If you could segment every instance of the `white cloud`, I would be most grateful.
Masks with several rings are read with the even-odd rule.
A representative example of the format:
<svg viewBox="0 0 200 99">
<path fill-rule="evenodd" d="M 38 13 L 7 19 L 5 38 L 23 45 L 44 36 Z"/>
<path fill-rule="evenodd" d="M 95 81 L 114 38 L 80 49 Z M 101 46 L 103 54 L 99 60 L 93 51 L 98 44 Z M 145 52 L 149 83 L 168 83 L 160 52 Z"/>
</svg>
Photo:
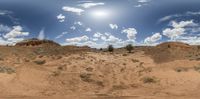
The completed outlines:
<svg viewBox="0 0 200 99">
<path fill-rule="evenodd" d="M 89 37 L 85 35 L 84 36 L 72 38 L 66 39 L 66 42 L 73 43 L 85 42 L 89 40 Z"/>
<path fill-rule="evenodd" d="M 138 0 L 139 3 L 146 3 L 152 1 L 150 0 Z"/>
<path fill-rule="evenodd" d="M 168 28 L 164 30 L 163 31 L 163 35 L 167 36 L 168 37 L 172 40 L 176 40 L 178 38 L 182 35 L 184 35 L 187 27 L 191 27 L 196 26 L 198 25 L 191 20 L 189 21 L 182 21 L 177 23 L 176 21 L 172 21 L 172 22 L 171 26 L 174 28 Z"/>
<path fill-rule="evenodd" d="M 172 27 L 177 28 L 183 28 L 189 26 L 197 26 L 197 24 L 192 21 L 194 20 L 189 20 L 191 21 L 182 21 L 178 23 L 176 21 L 172 21 Z"/>
<path fill-rule="evenodd" d="M 64 32 L 59 35 L 54 38 L 57 39 L 58 39 L 62 37 L 69 32 Z"/>
<path fill-rule="evenodd" d="M 121 42 L 120 41 L 122 40 L 112 35 L 110 35 L 106 40 L 105 38 L 106 42 L 114 44 L 113 43 Z"/>
<path fill-rule="evenodd" d="M 29 32 L 23 32 L 23 28 L 20 26 L 15 26 L 11 27 L 3 26 L 2 24 L 2 28 L 6 29 L 1 31 L 4 32 L 8 32 L 4 34 L 6 35 L 2 35 L 0 38 L 0 44 L 3 45 L 13 45 L 18 42 L 24 40 L 24 36 L 28 36 L 29 34 Z"/>
<path fill-rule="evenodd" d="M 143 6 L 141 4 L 134 6 L 138 8 L 141 7 Z"/>
<path fill-rule="evenodd" d="M 172 40 L 174 40 L 178 37 L 184 34 L 185 34 L 185 29 L 183 28 L 176 28 L 172 29 L 168 28 L 164 30 L 163 31 L 163 35 L 167 36 L 168 37 Z"/>
<path fill-rule="evenodd" d="M 160 40 L 162 39 L 162 35 L 160 33 L 156 33 L 152 35 L 153 36 L 147 37 L 144 41 L 144 43 L 151 44 L 155 43 Z"/>
<path fill-rule="evenodd" d="M 44 40 L 45 39 L 45 35 L 44 30 L 43 28 L 39 33 L 38 38 L 40 40 Z"/>
<path fill-rule="evenodd" d="M 5 25 L 0 24 L 0 32 L 8 32 L 12 30 L 13 29 Z"/>
<path fill-rule="evenodd" d="M 118 29 L 118 25 L 116 24 L 109 24 L 110 28 L 113 29 Z"/>
<path fill-rule="evenodd" d="M 10 11 L 4 10 L 0 10 L 0 15 L 5 16 L 3 15 L 7 15 L 13 13 Z"/>
<path fill-rule="evenodd" d="M 94 41 L 98 41 L 100 39 L 96 38 L 91 39 Z"/>
<path fill-rule="evenodd" d="M 92 7 L 105 5 L 105 3 L 93 3 L 89 2 L 91 3 L 85 3 L 77 5 L 84 8 L 91 8 Z"/>
<path fill-rule="evenodd" d="M 93 37 L 98 38 L 99 38 L 104 35 L 98 32 L 94 34 Z"/>
<path fill-rule="evenodd" d="M 79 15 L 80 15 L 85 11 L 83 9 L 71 7 L 65 6 L 61 8 L 63 9 L 63 10 L 67 12 L 71 12 L 75 13 Z"/>
<path fill-rule="evenodd" d="M 75 26 L 71 26 L 70 29 L 75 30 L 77 28 Z"/>
<path fill-rule="evenodd" d="M 57 17 L 57 18 L 59 21 L 60 22 L 64 22 L 65 20 L 65 16 L 61 14 L 60 13 Z"/>
<path fill-rule="evenodd" d="M 135 40 L 136 38 L 137 30 L 134 28 L 130 28 L 122 30 L 122 33 L 126 33 L 127 34 L 127 38 L 130 40 Z"/>
<path fill-rule="evenodd" d="M 78 25 L 82 26 L 84 24 L 82 22 L 78 21 L 79 22 L 74 22 L 74 25 Z"/>
<path fill-rule="evenodd" d="M 23 32 L 23 28 L 20 26 L 13 26 L 13 28 L 10 32 L 6 33 L 3 37 L 7 39 L 12 38 L 24 36 L 28 36 L 29 34 L 29 32 Z"/>
<path fill-rule="evenodd" d="M 158 20 L 158 22 L 162 22 L 167 21 L 173 19 L 180 18 L 178 17 L 192 16 L 199 16 L 200 14 L 200 12 L 194 12 L 188 11 L 188 12 L 181 14 L 174 14 L 166 16 L 163 17 Z"/>
<path fill-rule="evenodd" d="M 89 32 L 93 31 L 92 30 L 91 28 L 88 28 L 84 31 Z"/>
</svg>

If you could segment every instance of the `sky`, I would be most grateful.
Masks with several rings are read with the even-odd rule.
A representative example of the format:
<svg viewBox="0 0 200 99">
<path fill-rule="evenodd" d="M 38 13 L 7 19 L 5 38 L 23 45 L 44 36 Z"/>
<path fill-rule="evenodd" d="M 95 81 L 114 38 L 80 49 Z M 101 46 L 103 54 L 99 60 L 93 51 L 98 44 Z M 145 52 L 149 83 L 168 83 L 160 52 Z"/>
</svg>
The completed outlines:
<svg viewBox="0 0 200 99">
<path fill-rule="evenodd" d="M 0 0 L 0 45 L 12 45 L 25 39 L 33 38 L 37 38 L 41 40 L 46 39 L 53 40 L 58 43 L 65 45 L 88 46 L 96 48 L 103 48 L 109 45 L 113 45 L 115 47 L 122 47 L 128 44 L 137 45 L 146 45 L 151 46 L 156 45 L 163 42 L 173 41 L 177 41 L 187 43 L 193 45 L 200 45 L 200 0 Z"/>
</svg>

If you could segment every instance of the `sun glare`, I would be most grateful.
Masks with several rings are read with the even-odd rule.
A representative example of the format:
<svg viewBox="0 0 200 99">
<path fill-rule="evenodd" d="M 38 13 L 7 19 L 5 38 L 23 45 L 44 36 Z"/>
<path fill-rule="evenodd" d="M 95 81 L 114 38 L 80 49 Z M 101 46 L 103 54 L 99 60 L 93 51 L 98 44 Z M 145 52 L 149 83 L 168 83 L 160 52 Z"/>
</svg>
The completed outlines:
<svg viewBox="0 0 200 99">
<path fill-rule="evenodd" d="M 110 17 L 111 13 L 109 11 L 103 10 L 96 10 L 91 12 L 92 16 L 93 17 L 97 19 L 106 19 Z"/>
</svg>

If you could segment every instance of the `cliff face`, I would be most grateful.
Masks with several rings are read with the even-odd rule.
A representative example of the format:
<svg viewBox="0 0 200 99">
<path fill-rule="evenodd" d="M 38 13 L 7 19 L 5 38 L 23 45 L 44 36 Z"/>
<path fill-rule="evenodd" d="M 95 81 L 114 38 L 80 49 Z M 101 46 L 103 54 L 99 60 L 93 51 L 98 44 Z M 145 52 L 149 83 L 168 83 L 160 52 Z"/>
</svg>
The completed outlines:
<svg viewBox="0 0 200 99">
<path fill-rule="evenodd" d="M 47 46 L 45 45 L 49 46 L 47 45 L 52 46 L 61 46 L 59 44 L 53 41 L 49 40 L 39 40 L 34 38 L 32 39 L 25 40 L 17 43 L 16 44 L 15 46 Z"/>
</svg>

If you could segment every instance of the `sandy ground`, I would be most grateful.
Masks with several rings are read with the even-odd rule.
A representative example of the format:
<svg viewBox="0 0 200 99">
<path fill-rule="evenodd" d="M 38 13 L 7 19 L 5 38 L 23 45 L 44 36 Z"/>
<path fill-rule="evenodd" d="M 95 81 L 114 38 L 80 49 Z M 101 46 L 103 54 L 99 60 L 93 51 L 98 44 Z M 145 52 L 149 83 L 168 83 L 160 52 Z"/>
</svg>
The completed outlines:
<svg viewBox="0 0 200 99">
<path fill-rule="evenodd" d="M 182 60 L 176 60 L 168 62 L 160 63 L 155 63 L 153 59 L 149 56 L 145 55 L 143 51 L 139 51 L 132 53 L 123 52 L 123 53 L 95 52 L 84 52 L 71 54 L 53 55 L 49 56 L 41 55 L 34 55 L 28 54 L 24 52 L 26 54 L 19 56 L 18 54 L 8 53 L 7 52 L 7 56 L 2 52 L 7 51 L 2 49 L 0 64 L 0 99 L 199 99 L 200 95 L 200 61 L 186 59 Z"/>
</svg>

